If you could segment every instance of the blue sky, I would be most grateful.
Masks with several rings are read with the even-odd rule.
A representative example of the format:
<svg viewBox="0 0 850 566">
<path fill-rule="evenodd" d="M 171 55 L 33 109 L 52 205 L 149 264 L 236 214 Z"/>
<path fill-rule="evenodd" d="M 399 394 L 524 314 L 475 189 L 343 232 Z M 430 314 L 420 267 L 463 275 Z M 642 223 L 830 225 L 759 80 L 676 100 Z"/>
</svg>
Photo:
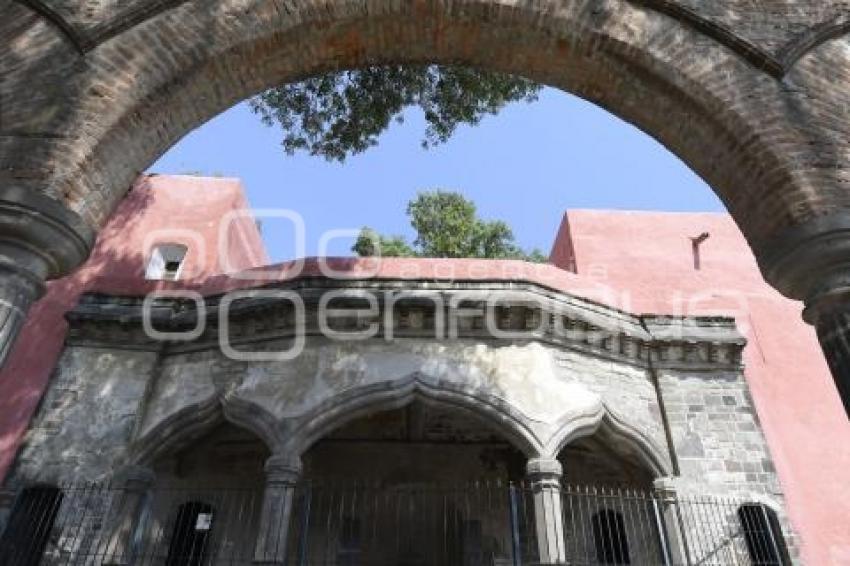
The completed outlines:
<svg viewBox="0 0 850 566">
<path fill-rule="evenodd" d="M 578 208 L 689 211 L 723 211 L 723 206 L 708 186 L 674 155 L 644 133 L 594 105 L 560 91 L 546 89 L 536 104 L 517 103 L 473 128 L 464 126 L 448 144 L 427 150 L 420 147 L 424 126 L 419 111 L 410 111 L 403 125 L 394 125 L 373 149 L 340 165 L 304 154 L 288 157 L 280 147 L 281 131 L 263 125 L 244 103 L 225 112 L 181 140 L 151 168 L 150 172 L 220 174 L 242 178 L 253 208 L 284 208 L 296 211 L 305 219 L 308 255 L 316 255 L 321 234 L 330 229 L 356 229 L 367 224 L 382 233 L 412 236 L 405 212 L 407 202 L 420 191 L 439 188 L 460 191 L 477 203 L 480 217 L 506 220 L 524 248 L 538 247 L 548 253 L 564 211 Z M 293 257 L 292 228 L 281 220 L 266 220 L 262 230 L 273 261 Z M 337 239 L 328 248 L 331 255 L 350 255 L 351 239 Z"/>
</svg>

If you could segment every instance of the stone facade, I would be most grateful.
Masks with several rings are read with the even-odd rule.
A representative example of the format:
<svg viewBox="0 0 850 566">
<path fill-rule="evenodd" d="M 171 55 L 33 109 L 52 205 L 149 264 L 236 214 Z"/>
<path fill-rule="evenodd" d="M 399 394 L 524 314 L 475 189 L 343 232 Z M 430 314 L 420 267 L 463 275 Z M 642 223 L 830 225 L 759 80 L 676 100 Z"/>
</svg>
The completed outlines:
<svg viewBox="0 0 850 566">
<path fill-rule="evenodd" d="M 59 484 L 81 478 L 106 479 L 138 466 L 152 470 L 159 484 L 169 486 L 263 485 L 262 463 L 269 455 L 303 463 L 308 477 L 366 478 L 384 463 L 398 474 L 438 482 L 483 479 L 491 475 L 480 463 L 501 461 L 506 478 L 523 478 L 523 459 L 561 462 L 565 481 L 651 490 L 654 478 L 669 478 L 682 496 L 726 496 L 765 504 L 779 512 L 790 548 L 797 547 L 786 518 L 782 493 L 744 381 L 740 356 L 745 344 L 731 319 L 636 316 L 530 284 L 343 281 L 311 278 L 262 288 L 265 296 L 243 298 L 228 314 L 230 343 L 240 353 L 271 357 L 294 346 L 298 332 L 305 336 L 303 350 L 295 359 L 239 361 L 223 354 L 219 342 L 223 296 L 208 298 L 200 318 L 194 301 L 157 299 L 151 320 L 158 332 L 187 332 L 203 321 L 206 329 L 192 340 L 153 341 L 142 329 L 142 299 L 89 295 L 70 315 L 70 335 L 50 388 L 11 476 L 10 485 Z M 427 445 L 407 454 L 403 445 L 381 445 L 393 439 L 393 419 L 371 428 L 344 428 L 357 419 L 412 405 L 421 406 L 419 434 L 448 446 L 429 458 Z M 240 428 L 228 443 L 233 454 L 204 453 L 208 435 L 226 421 Z M 323 331 L 318 301 L 333 291 L 335 311 Z M 498 457 L 462 447 L 471 440 L 503 447 Z M 273 294 L 292 292 L 304 301 L 303 319 L 295 315 L 291 302 Z M 345 438 L 376 442 L 372 456 L 360 446 L 332 444 Z M 365 293 L 378 297 L 375 309 L 364 308 Z M 556 546 L 545 550 L 554 562 L 563 551 Z M 503 461 L 505 449 L 517 455 Z"/>
</svg>

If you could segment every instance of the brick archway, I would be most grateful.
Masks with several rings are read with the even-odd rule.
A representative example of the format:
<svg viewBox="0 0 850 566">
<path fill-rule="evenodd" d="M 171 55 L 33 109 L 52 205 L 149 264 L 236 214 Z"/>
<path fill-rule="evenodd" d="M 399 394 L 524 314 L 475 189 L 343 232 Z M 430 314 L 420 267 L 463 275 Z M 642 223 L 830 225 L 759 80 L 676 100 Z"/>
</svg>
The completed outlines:
<svg viewBox="0 0 850 566">
<path fill-rule="evenodd" d="M 3 166 L 12 184 L 62 201 L 94 228 L 100 226 L 136 176 L 186 133 L 233 104 L 268 87 L 325 70 L 381 62 L 455 62 L 521 74 L 587 98 L 646 131 L 676 153 L 715 188 L 757 251 L 785 228 L 850 206 L 850 198 L 827 183 L 825 158 L 839 158 L 840 141 L 825 139 L 840 125 L 822 115 L 829 109 L 841 111 L 840 82 L 816 82 L 817 75 L 850 64 L 839 59 L 847 41 L 829 39 L 845 28 L 828 9 L 815 14 L 807 36 L 772 37 L 783 49 L 776 54 L 691 12 L 660 8 L 671 3 L 618 0 L 607 6 L 561 6 L 557 1 L 507 3 L 487 0 L 397 2 L 338 0 L 283 3 L 270 0 L 209 0 L 205 2 L 165 2 L 131 19 L 104 20 L 102 33 L 77 38 L 59 13 L 35 15 L 40 2 L 10 5 L 20 28 L 7 31 L 12 39 L 2 61 L 16 66 L 5 88 Z"/>
</svg>

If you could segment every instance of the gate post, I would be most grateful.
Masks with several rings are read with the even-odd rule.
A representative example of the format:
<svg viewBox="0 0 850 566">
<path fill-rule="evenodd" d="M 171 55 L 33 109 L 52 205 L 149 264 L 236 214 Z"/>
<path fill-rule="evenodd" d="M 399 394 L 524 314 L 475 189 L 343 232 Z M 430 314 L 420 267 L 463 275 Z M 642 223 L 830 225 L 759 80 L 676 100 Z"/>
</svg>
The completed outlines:
<svg viewBox="0 0 850 566">
<path fill-rule="evenodd" d="M 296 484 L 301 474 L 301 463 L 298 457 L 283 455 L 275 455 L 268 459 L 265 466 L 266 482 L 253 562 L 257 564 L 270 565 L 283 565 L 286 561 L 289 530 L 295 497 Z"/>
<path fill-rule="evenodd" d="M 669 557 L 673 565 L 684 565 L 691 566 L 687 544 L 682 531 L 679 516 L 677 493 L 673 478 L 666 477 L 654 480 L 655 500 L 659 504 L 662 523 L 659 527 L 664 529 L 663 534 L 666 534 L 666 548 L 661 549 L 665 552 L 669 552 Z"/>
<path fill-rule="evenodd" d="M 561 492 L 562 465 L 556 458 L 537 458 L 527 461 L 527 477 L 530 483 L 534 502 L 536 535 L 539 554 L 539 564 L 564 564 L 566 560 Z"/>
</svg>

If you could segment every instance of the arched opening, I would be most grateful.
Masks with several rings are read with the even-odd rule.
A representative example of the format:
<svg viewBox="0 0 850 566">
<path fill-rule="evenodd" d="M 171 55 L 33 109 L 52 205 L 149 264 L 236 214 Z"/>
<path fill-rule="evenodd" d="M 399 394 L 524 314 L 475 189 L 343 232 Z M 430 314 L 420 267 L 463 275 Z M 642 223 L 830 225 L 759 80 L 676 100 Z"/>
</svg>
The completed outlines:
<svg viewBox="0 0 850 566">
<path fill-rule="evenodd" d="M 565 469 L 565 481 L 577 485 L 590 485 L 641 490 L 647 492 L 651 490 L 656 476 L 642 461 L 630 446 L 620 443 L 608 436 L 599 433 L 578 439 L 564 447 L 558 457 Z"/>
<path fill-rule="evenodd" d="M 168 566 L 199 566 L 213 560 L 229 560 L 251 556 L 261 511 L 265 481 L 264 465 L 269 456 L 268 447 L 255 435 L 230 423 L 223 423 L 189 445 L 159 456 L 151 465 L 156 475 L 157 483 L 149 508 L 141 519 L 146 536 L 139 551 L 141 556 L 153 556 L 164 561 Z"/>
<path fill-rule="evenodd" d="M 8 566 L 38 566 L 41 562 L 63 500 L 62 490 L 54 486 L 37 486 L 24 489 L 16 501 L 0 541 L 0 564 Z"/>
<path fill-rule="evenodd" d="M 563 448 L 558 457 L 564 469 L 563 506 L 566 552 L 567 556 L 585 563 L 621 565 L 630 564 L 661 564 L 667 551 L 652 493 L 655 474 L 634 449 L 633 445 L 600 430 L 594 434 L 577 439 Z"/>
<path fill-rule="evenodd" d="M 788 566 L 791 562 L 779 520 L 775 511 L 763 504 L 747 503 L 739 507 L 737 515 L 741 525 L 741 529 L 751 563 L 755 566 Z"/>
<path fill-rule="evenodd" d="M 530 508 L 519 509 L 518 518 L 526 521 L 512 530 L 510 484 L 524 478 L 525 456 L 479 417 L 463 409 L 414 401 L 403 407 L 363 416 L 327 434 L 303 455 L 305 490 L 293 528 L 308 562 L 339 564 L 488 564 L 512 558 L 514 531 L 530 537 Z"/>
</svg>

